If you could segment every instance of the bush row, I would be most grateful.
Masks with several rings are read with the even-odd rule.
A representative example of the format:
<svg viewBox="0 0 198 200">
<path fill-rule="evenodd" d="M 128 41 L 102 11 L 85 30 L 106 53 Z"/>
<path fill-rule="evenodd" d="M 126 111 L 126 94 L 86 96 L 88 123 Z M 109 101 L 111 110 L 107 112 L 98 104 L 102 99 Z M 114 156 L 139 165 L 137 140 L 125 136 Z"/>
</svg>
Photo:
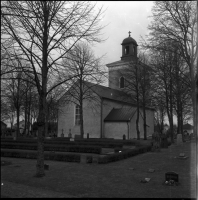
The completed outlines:
<svg viewBox="0 0 198 200">
<path fill-rule="evenodd" d="M 80 155 L 76 154 L 57 154 L 59 153 L 52 154 L 45 152 L 44 155 L 44 159 L 47 160 L 63 161 L 68 162 L 80 162 Z M 1 157 L 7 157 L 22 158 L 33 159 L 37 159 L 37 152 L 28 152 L 24 151 L 24 152 L 15 151 L 11 151 L 1 150 Z"/>
<path fill-rule="evenodd" d="M 73 145 L 77 146 L 75 145 L 91 146 L 89 145 L 94 146 L 107 148 L 111 148 L 120 147 L 120 148 L 124 145 L 121 143 L 113 143 L 107 142 L 109 143 L 92 142 L 88 143 L 90 142 L 80 142 L 76 141 L 78 142 L 72 141 L 73 142 L 63 141 L 44 141 L 44 144 L 61 145 L 71 146 Z M 1 145 L 6 144 L 13 144 L 11 145 L 18 144 L 32 144 L 36 145 L 37 143 L 37 141 L 27 141 L 18 140 L 14 141 L 1 141 Z"/>
<path fill-rule="evenodd" d="M 44 144 L 44 151 L 53 151 L 70 152 L 74 152 L 87 153 L 91 153 L 100 154 L 101 150 L 101 147 L 90 146 L 76 145 L 70 146 L 60 145 L 56 145 Z M 31 144 L 17 143 L 19 144 L 11 143 L 3 143 L 5 144 L 1 144 L 1 148 L 8 149 L 20 149 L 33 150 L 37 150 L 37 145 L 35 144 Z"/>
<path fill-rule="evenodd" d="M 143 153 L 150 151 L 152 146 L 150 145 L 145 145 L 134 149 L 122 151 L 121 153 L 117 153 L 98 158 L 98 163 L 101 164 L 118 161 L 124 159 Z M 47 160 L 52 160 L 70 162 L 80 162 L 80 154 L 64 154 L 58 153 L 44 152 L 44 159 Z M 31 152 L 25 151 L 23 152 L 15 150 L 12 151 L 12 150 L 1 149 L 1 156 L 4 157 L 26 158 L 31 159 L 36 159 L 37 157 L 37 152 Z M 91 156 L 87 156 L 87 161 L 88 163 L 92 163 L 92 156 L 90 155 Z"/>
<path fill-rule="evenodd" d="M 104 157 L 99 157 L 98 163 L 103 164 L 111 162 L 113 162 L 124 159 L 137 155 L 143 153 L 150 151 L 151 151 L 151 147 L 153 146 L 150 145 L 143 145 L 145 146 L 137 147 L 138 148 L 122 151 L 121 153 L 117 153 L 110 155 L 108 155 Z"/>
</svg>

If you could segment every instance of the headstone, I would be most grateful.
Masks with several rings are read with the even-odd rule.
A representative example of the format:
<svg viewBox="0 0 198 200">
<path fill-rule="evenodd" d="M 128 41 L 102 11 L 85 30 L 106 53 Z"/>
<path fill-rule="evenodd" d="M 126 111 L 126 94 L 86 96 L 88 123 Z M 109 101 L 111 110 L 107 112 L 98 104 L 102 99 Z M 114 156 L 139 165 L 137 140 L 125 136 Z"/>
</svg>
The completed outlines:
<svg viewBox="0 0 198 200">
<path fill-rule="evenodd" d="M 155 172 L 155 169 L 149 169 L 148 172 L 151 173 Z"/>
<path fill-rule="evenodd" d="M 183 143 L 182 136 L 182 134 L 177 134 L 177 144 L 179 144 Z"/>
<path fill-rule="evenodd" d="M 185 153 L 180 153 L 178 158 L 181 159 L 187 159 L 189 157 L 184 154 Z"/>
<path fill-rule="evenodd" d="M 141 183 L 145 183 L 149 182 L 151 178 L 146 178 L 140 181 Z"/>
<path fill-rule="evenodd" d="M 179 175 L 177 173 L 173 172 L 169 172 L 165 173 L 165 181 L 168 181 L 173 180 L 175 182 L 179 182 Z"/>
<path fill-rule="evenodd" d="M 126 135 L 124 134 L 123 136 L 123 140 L 126 140 Z"/>
<path fill-rule="evenodd" d="M 179 157 L 185 157 L 185 154 L 184 153 L 180 153 Z"/>
</svg>

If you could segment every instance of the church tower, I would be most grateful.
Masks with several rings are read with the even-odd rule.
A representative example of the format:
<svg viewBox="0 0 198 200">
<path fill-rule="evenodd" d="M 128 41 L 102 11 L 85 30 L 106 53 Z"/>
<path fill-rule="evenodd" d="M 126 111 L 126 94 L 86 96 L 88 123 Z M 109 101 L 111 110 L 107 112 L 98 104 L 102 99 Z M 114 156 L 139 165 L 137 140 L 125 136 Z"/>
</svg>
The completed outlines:
<svg viewBox="0 0 198 200">
<path fill-rule="evenodd" d="M 130 35 L 131 32 L 129 30 L 129 37 L 125 38 L 122 43 L 121 46 L 122 44 L 122 55 L 121 60 L 125 61 L 129 61 L 133 59 L 137 59 L 137 45 L 138 47 L 137 43 Z"/>
<path fill-rule="evenodd" d="M 117 89 L 123 91 L 125 87 L 125 82 L 124 71 L 129 67 L 129 63 L 136 62 L 138 58 L 137 57 L 137 43 L 130 35 L 131 32 L 129 30 L 129 36 L 123 40 L 121 44 L 122 46 L 122 53 L 121 60 L 111 63 L 107 64 L 109 77 L 109 87 L 113 89 Z"/>
</svg>

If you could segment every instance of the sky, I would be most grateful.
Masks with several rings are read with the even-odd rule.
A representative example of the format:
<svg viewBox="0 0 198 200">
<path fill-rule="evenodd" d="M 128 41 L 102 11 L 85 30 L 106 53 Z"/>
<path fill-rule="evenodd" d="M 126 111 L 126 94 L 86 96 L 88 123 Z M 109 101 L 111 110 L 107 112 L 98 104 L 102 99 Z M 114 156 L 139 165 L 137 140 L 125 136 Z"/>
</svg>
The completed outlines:
<svg viewBox="0 0 198 200">
<path fill-rule="evenodd" d="M 140 42 L 140 36 L 145 37 L 146 34 L 148 34 L 148 30 L 147 28 L 152 19 L 148 17 L 152 15 L 151 10 L 153 3 L 152 1 L 97 1 L 97 7 L 104 6 L 103 10 L 105 10 L 103 19 L 101 20 L 100 25 L 102 26 L 106 25 L 106 27 L 100 32 L 103 33 L 101 39 L 107 39 L 103 42 L 96 45 L 92 48 L 96 56 L 99 57 L 106 54 L 105 59 L 104 57 L 103 62 L 106 66 L 106 64 L 120 60 L 122 52 L 122 48 L 121 44 L 123 40 L 129 36 L 129 30 L 131 33 L 131 37 L 136 40 L 137 44 Z"/>
</svg>

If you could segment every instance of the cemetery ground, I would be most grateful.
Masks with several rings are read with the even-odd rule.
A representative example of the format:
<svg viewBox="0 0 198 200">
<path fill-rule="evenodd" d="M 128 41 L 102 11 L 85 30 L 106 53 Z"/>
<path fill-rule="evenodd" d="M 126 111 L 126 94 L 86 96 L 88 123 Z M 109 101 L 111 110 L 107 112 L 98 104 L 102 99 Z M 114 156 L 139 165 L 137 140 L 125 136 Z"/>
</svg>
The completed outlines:
<svg viewBox="0 0 198 200">
<path fill-rule="evenodd" d="M 35 171 L 36 160 L 32 159 L 9 158 L 3 157 L 0 160 L 12 162 L 5 166 L 1 166 L 1 197 L 53 197 L 86 198 L 96 197 L 125 198 L 196 198 L 196 141 L 192 141 L 177 145 L 174 144 L 158 152 L 149 152 L 137 155 L 133 157 L 118 161 L 105 164 L 88 164 L 64 162 L 52 161 L 48 160 L 44 162 L 49 165 L 49 170 L 46 170 L 46 176 L 42 178 L 38 178 L 34 177 Z M 163 184 L 165 180 L 165 172 L 173 171 L 179 174 L 179 186 L 167 186 Z M 184 153 L 189 158 L 185 159 L 179 159 L 178 157 L 180 153 Z M 145 183 L 139 182 L 145 178 L 151 178 L 149 182 Z M 153 173 L 148 172 L 149 169 L 155 169 Z"/>
</svg>

